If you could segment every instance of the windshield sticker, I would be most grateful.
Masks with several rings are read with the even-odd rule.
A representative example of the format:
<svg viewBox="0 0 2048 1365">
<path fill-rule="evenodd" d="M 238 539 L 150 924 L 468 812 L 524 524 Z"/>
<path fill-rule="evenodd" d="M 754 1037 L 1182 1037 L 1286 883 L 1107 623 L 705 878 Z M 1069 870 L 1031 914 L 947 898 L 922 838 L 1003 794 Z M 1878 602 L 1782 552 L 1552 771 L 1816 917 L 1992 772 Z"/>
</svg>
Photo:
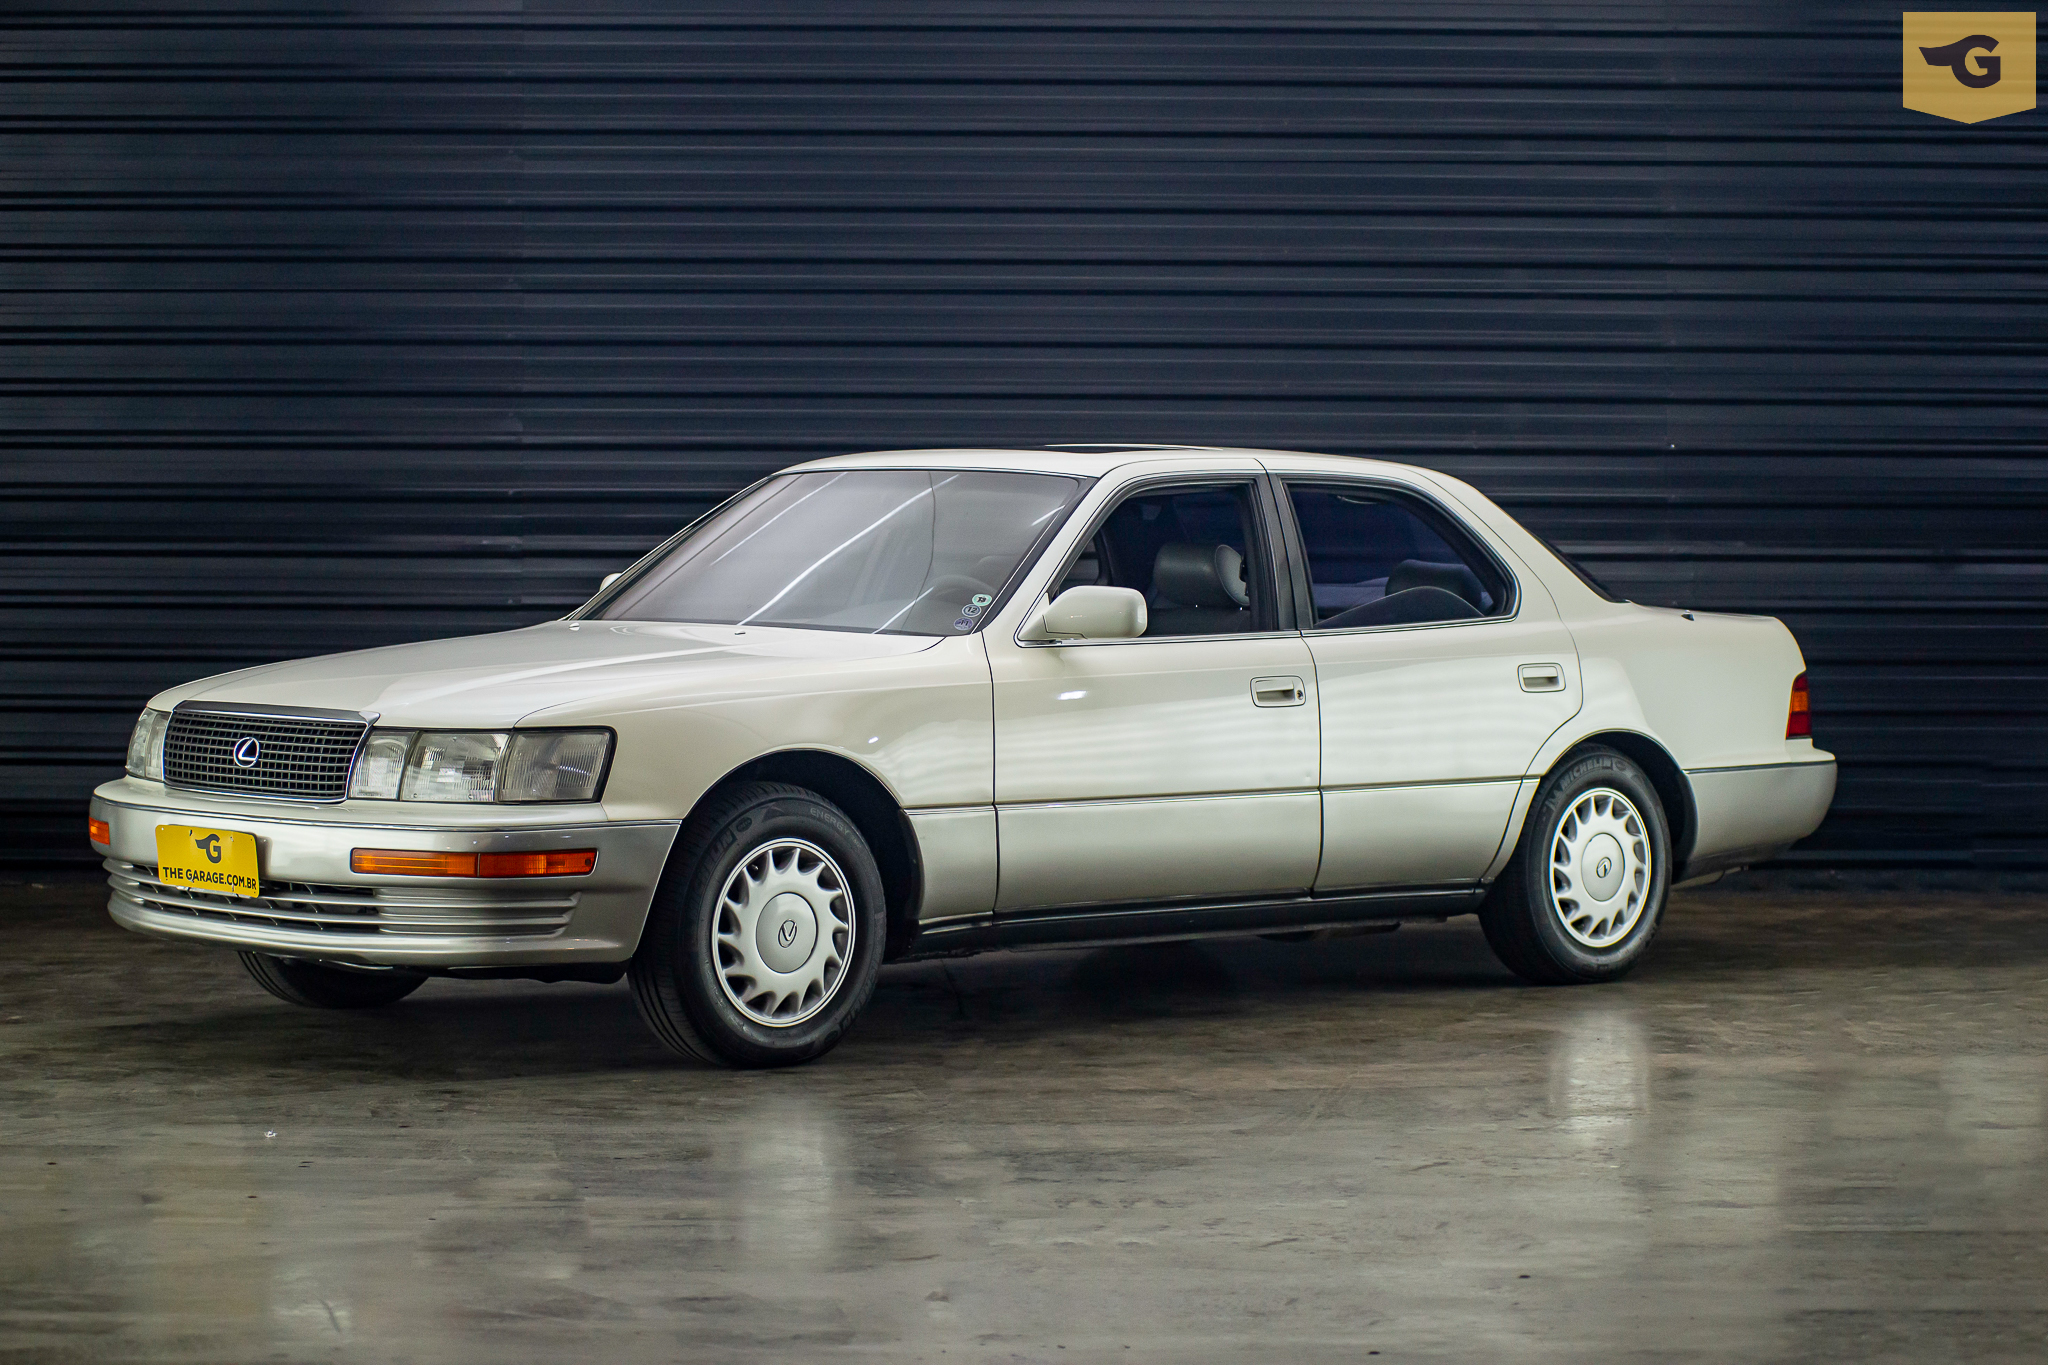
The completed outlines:
<svg viewBox="0 0 2048 1365">
<path fill-rule="evenodd" d="M 992 596 L 988 594 L 976 594 L 961 609 L 961 617 L 954 622 L 954 628 L 958 630 L 971 630 L 975 623 L 974 618 L 978 617 L 992 602 Z"/>
</svg>

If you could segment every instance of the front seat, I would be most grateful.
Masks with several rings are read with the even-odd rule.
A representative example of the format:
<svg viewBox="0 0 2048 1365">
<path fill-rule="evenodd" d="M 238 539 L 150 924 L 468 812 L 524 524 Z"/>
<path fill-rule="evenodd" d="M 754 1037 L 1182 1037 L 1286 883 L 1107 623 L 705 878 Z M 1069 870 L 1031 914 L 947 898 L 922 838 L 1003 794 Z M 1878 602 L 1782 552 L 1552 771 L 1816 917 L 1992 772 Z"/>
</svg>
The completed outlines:
<svg viewBox="0 0 2048 1365">
<path fill-rule="evenodd" d="M 1154 561 L 1147 635 L 1198 635 L 1246 631 L 1252 627 L 1243 557 L 1229 545 L 1170 542 L 1160 547 Z"/>
</svg>

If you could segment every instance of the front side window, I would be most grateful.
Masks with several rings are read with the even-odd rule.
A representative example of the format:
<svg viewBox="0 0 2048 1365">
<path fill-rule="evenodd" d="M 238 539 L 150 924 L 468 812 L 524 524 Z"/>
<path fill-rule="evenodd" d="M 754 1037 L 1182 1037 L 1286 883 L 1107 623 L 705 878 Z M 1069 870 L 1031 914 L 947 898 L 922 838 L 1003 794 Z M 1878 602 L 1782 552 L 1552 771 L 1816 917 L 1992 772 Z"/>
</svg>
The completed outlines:
<svg viewBox="0 0 2048 1365">
<path fill-rule="evenodd" d="M 1252 481 L 1145 488 L 1126 497 L 1101 525 L 1068 570 L 1055 593 L 1086 584 L 1131 588 L 1147 598 L 1147 638 L 1223 634 L 1272 629 L 1270 593 Z"/>
<path fill-rule="evenodd" d="M 1314 630 L 1439 623 L 1504 615 L 1510 610 L 1511 585 L 1497 565 L 1458 531 L 1398 493 L 1361 486 L 1289 485 L 1289 494 L 1302 540 L 1315 615 Z"/>
<path fill-rule="evenodd" d="M 1081 491 L 1080 480 L 1057 475 L 947 470 L 833 470 L 782 475 L 714 515 L 659 560 L 634 574 L 596 613 L 598 619 L 825 628 L 858 632 L 942 635 L 967 633 L 985 619 L 1025 555 L 1062 521 Z"/>
</svg>

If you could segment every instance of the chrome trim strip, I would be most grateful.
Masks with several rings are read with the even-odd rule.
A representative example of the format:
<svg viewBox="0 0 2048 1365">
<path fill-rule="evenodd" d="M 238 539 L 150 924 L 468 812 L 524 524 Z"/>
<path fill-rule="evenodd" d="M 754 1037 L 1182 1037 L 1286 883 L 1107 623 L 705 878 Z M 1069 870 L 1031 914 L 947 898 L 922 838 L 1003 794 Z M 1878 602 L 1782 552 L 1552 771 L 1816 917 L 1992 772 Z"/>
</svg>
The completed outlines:
<svg viewBox="0 0 2048 1365">
<path fill-rule="evenodd" d="M 347 932 L 337 929 L 302 929 L 166 910 L 117 895 L 110 902 L 112 917 L 124 928 L 158 937 L 213 946 L 278 955 L 307 957 L 339 965 L 368 966 L 484 967 L 525 963 L 547 965 L 580 960 L 623 961 L 618 944 L 601 939 L 571 938 L 561 934 L 434 933 L 426 930 L 394 933 Z"/>
<path fill-rule="evenodd" d="M 1002 812 L 1115 805 L 1119 806 L 1275 797 L 1314 796 L 1321 794 L 1321 788 L 1306 787 L 1167 794 L 1156 794 L 1025 801 L 997 801 L 995 810 Z M 1519 778 L 1499 779 L 1513 782 Z"/>
<path fill-rule="evenodd" d="M 1734 765 L 1682 770 L 1689 776 L 1731 772 L 1756 772 L 1783 769 L 1828 766 L 1838 766 L 1838 760 L 1831 757 L 1824 759 L 1757 764 Z"/>
<path fill-rule="evenodd" d="M 276 903 L 404 910 L 443 911 L 454 909 L 573 910 L 579 899 L 576 894 L 544 899 L 499 899 L 453 896 L 444 898 L 412 899 L 384 896 L 382 892 L 424 889 L 407 886 L 388 888 L 364 886 L 361 895 L 338 895 L 328 892 L 266 892 L 254 898 L 218 898 L 218 908 L 233 909 L 235 899 L 250 905 Z M 189 889 L 161 881 L 134 864 L 108 859 L 103 863 L 111 875 L 139 888 L 150 888 L 148 895 L 167 900 L 187 900 L 202 908 L 216 908 L 216 900 L 197 900 L 188 895 Z M 272 885 L 301 886 L 306 883 L 279 882 Z M 466 881 L 460 887 L 465 891 L 477 889 Z"/>
<path fill-rule="evenodd" d="M 268 793 L 261 793 L 177 784 L 166 781 L 165 786 L 170 790 L 201 795 L 293 803 L 300 806 L 334 806 L 350 798 L 345 796 L 336 798 L 302 797 Z M 352 782 L 354 764 L 360 756 L 360 743 L 357 750 L 350 758 L 350 781 Z"/>
<path fill-rule="evenodd" d="M 1527 779 L 1529 774 L 1504 775 L 1418 781 L 1407 781 L 1380 783 L 1334 784 L 1319 789 L 1326 794 L 1356 791 L 1373 791 L 1409 788 L 1432 788 L 1454 786 L 1483 785 L 1520 782 Z"/>
<path fill-rule="evenodd" d="M 1249 640 L 1265 640 L 1299 638 L 1301 631 L 1273 630 L 1161 636 L 1145 636 L 1091 639 L 1016 640 L 1017 647 L 1026 649 L 1147 645 Z"/>
<path fill-rule="evenodd" d="M 274 814 L 267 811 L 227 811 L 195 810 L 188 806 L 146 804 L 107 797 L 96 797 L 115 810 L 179 817 L 186 820 L 252 820 L 351 832 L 389 830 L 403 833 L 479 835 L 553 834 L 585 829 L 603 830 L 674 826 L 677 821 L 661 820 L 612 821 L 605 818 L 601 802 L 565 803 L 476 803 L 459 808 L 488 814 L 478 825 L 444 825 L 421 820 L 395 824 L 309 819 L 296 813 Z M 289 799 L 234 792 L 205 792 L 165 784 L 168 792 L 212 795 L 250 804 Z M 560 812 L 582 818 L 556 822 L 512 823 L 531 811 Z M 374 804 L 428 814 L 449 803 L 405 803 L 377 800 Z M 300 801 L 299 805 L 320 805 L 330 809 L 342 803 Z M 359 802 L 371 798 L 348 798 Z"/>
<path fill-rule="evenodd" d="M 239 924 L 252 928 L 273 927 L 290 931 L 323 933 L 354 930 L 367 936 L 438 934 L 481 938 L 556 936 L 567 928 L 577 897 L 554 901 L 470 900 L 427 901 L 356 899 L 287 893 L 245 898 L 203 897 L 160 881 L 127 864 L 108 859 L 109 883 L 115 898 L 140 910 L 181 915 L 209 925 Z M 370 913 L 337 913 L 316 907 L 337 906 Z"/>
<path fill-rule="evenodd" d="M 281 719 L 299 719 L 321 721 L 365 722 L 373 726 L 382 714 L 377 712 L 256 704 L 188 700 L 175 704 L 173 713 L 186 712 Z"/>
</svg>

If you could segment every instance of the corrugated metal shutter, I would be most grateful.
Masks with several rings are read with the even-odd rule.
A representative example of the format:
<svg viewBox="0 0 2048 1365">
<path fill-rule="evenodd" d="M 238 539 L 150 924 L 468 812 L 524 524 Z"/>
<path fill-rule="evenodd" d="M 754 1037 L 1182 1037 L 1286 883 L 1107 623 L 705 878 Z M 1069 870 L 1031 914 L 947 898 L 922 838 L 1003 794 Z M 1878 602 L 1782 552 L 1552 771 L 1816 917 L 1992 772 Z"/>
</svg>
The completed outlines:
<svg viewBox="0 0 2048 1365">
<path fill-rule="evenodd" d="M 0 155 L 5 504 L 0 589 L 6 855 L 80 857 L 85 791 L 115 771 L 132 712 L 162 684 L 279 657 L 516 625 L 553 615 L 707 501 L 758 473 L 815 454 L 885 445 L 1135 440 L 1271 445 L 1397 457 L 1468 477 L 1639 599 L 1785 616 L 1811 657 L 1821 742 L 1844 756 L 1840 802 L 1808 859 L 1992 864 L 2048 861 L 2043 304 L 2048 123 L 2038 111 L 1968 128 L 1900 109 L 1897 13 L 1858 6 L 1419 6 L 1130 3 L 1031 6 L 531 4 L 435 13 L 429 6 L 0 17 L 9 113 Z"/>
</svg>

